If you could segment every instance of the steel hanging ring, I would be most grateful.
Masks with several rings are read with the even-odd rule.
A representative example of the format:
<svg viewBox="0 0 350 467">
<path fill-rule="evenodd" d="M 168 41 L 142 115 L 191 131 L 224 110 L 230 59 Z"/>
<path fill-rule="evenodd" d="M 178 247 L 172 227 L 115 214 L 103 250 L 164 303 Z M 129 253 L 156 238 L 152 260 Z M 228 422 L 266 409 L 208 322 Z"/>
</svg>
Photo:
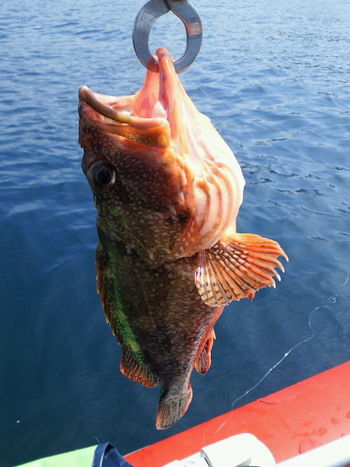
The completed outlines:
<svg viewBox="0 0 350 467">
<path fill-rule="evenodd" d="M 135 20 L 133 31 L 133 42 L 135 53 L 142 64 L 151 71 L 158 72 L 158 65 L 154 57 L 149 50 L 149 36 L 153 24 L 158 18 L 171 11 L 182 21 L 185 27 L 187 39 L 186 48 L 185 52 L 181 58 L 174 63 L 176 72 L 179 73 L 183 71 L 191 65 L 195 59 L 200 49 L 202 40 L 202 26 L 200 18 L 195 9 L 189 4 L 187 0 L 150 0 L 139 12 Z"/>
</svg>

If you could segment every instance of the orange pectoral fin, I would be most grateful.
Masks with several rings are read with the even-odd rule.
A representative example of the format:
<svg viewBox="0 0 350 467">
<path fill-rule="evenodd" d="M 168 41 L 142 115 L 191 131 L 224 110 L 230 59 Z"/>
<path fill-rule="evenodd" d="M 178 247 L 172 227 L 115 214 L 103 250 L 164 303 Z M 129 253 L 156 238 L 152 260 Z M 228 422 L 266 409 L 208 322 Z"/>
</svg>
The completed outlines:
<svg viewBox="0 0 350 467">
<path fill-rule="evenodd" d="M 272 240 L 264 238 L 254 234 L 233 234 L 224 237 L 210 249 L 199 252 L 195 277 L 195 282 L 202 300 L 209 306 L 217 306 L 227 304 L 234 300 L 245 298 L 253 299 L 256 291 L 263 287 L 270 286 L 275 287 L 274 275 L 280 281 L 280 277 L 274 268 L 278 267 L 284 272 L 282 264 L 276 258 L 282 255 L 288 262 L 288 258 L 278 243 Z"/>
</svg>

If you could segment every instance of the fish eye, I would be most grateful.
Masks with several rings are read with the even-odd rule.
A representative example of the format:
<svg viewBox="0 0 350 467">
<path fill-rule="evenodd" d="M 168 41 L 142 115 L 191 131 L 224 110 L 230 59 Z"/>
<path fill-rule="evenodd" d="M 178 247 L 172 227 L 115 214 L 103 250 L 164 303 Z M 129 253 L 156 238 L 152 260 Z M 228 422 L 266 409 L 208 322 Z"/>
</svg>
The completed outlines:
<svg viewBox="0 0 350 467">
<path fill-rule="evenodd" d="M 92 165 L 88 171 L 88 178 L 93 188 L 97 191 L 105 193 L 109 193 L 113 190 L 115 186 L 116 176 L 114 168 L 110 164 L 103 162 L 99 161 Z"/>
</svg>

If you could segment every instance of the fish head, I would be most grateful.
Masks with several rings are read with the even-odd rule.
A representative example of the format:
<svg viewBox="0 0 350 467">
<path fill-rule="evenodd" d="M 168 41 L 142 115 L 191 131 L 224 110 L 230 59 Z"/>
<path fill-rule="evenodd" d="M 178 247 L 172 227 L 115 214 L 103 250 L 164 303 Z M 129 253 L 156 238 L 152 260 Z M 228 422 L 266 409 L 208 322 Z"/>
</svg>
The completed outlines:
<svg viewBox="0 0 350 467">
<path fill-rule="evenodd" d="M 175 71 L 172 58 L 165 49 L 157 49 L 156 56 L 159 67 L 159 73 L 147 71 L 143 86 L 135 95 L 118 97 L 104 95 L 92 92 L 85 85 L 79 89 L 79 141 L 84 151 L 82 167 L 92 189 L 98 213 L 98 228 L 105 234 L 114 236 L 149 261 L 158 263 L 192 255 L 201 250 L 212 247 L 227 229 L 234 226 L 239 207 L 242 201 L 244 181 L 240 168 L 232 152 L 213 127 L 209 119 L 198 111 L 184 90 Z"/>
</svg>

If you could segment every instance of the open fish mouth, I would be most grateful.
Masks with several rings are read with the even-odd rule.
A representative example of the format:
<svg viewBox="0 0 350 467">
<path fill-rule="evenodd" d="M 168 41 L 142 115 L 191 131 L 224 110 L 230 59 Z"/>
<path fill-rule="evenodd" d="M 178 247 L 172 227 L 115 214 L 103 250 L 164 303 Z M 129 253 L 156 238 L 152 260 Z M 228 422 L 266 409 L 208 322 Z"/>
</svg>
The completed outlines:
<svg viewBox="0 0 350 467">
<path fill-rule="evenodd" d="M 175 153 L 189 155 L 193 160 L 195 166 L 200 167 L 203 156 L 198 128 L 211 126 L 209 119 L 197 110 L 183 88 L 175 71 L 173 60 L 169 52 L 160 47 L 155 54 L 159 67 L 159 73 L 147 71 L 143 85 L 140 90 L 133 95 L 117 97 L 92 92 L 87 86 L 82 86 L 79 90 L 79 108 L 80 116 L 87 119 L 89 123 L 112 135 L 118 135 L 148 146 L 164 148 L 170 146 Z"/>
<path fill-rule="evenodd" d="M 143 86 L 134 95 L 117 97 L 95 93 L 85 86 L 81 87 L 79 91 L 80 104 L 79 108 L 80 116 L 87 121 L 89 126 L 96 127 L 113 139 L 117 147 L 140 152 L 147 158 L 147 151 L 156 152 L 164 152 L 166 159 L 177 161 L 174 166 L 179 163 L 185 172 L 183 185 L 180 190 L 187 204 L 191 201 L 185 197 L 191 196 L 193 216 L 187 230 L 170 255 L 171 259 L 192 255 L 202 249 L 211 248 L 228 228 L 235 228 L 235 221 L 243 196 L 244 179 L 238 163 L 230 149 L 212 125 L 209 118 L 198 111 L 185 91 L 176 73 L 171 55 L 163 48 L 159 48 L 155 54 L 159 67 L 159 73 L 147 70 Z"/>
<path fill-rule="evenodd" d="M 112 96 L 109 96 L 93 92 L 86 86 L 81 86 L 79 89 L 79 100 L 85 112 L 89 109 L 85 106 L 89 106 L 94 112 L 87 116 L 98 118 L 103 122 L 103 118 L 112 120 L 121 124 L 128 124 L 130 119 L 131 104 L 129 99 L 127 97 L 123 99 L 118 99 Z M 94 118 L 90 119 L 94 121 Z"/>
<path fill-rule="evenodd" d="M 158 49 L 156 55 L 160 73 L 147 70 L 143 86 L 135 95 L 116 97 L 94 93 L 85 86 L 79 89 L 80 106 L 79 139 L 84 152 L 82 166 L 93 192 L 98 215 L 97 221 L 99 240 L 96 254 L 97 286 L 106 318 L 123 349 L 120 369 L 125 376 L 148 387 L 158 384 L 162 386 L 155 426 L 160 429 L 173 425 L 185 412 L 192 398 L 190 378 L 193 367 L 202 375 L 209 369 L 214 336 L 213 327 L 225 304 L 244 298 L 252 299 L 256 291 L 267 286 L 275 286 L 274 278 L 281 279 L 275 268 L 284 268 L 277 258 L 286 256 L 277 242 L 252 234 L 236 233 L 235 221 L 243 196 L 244 178 L 236 158 L 206 116 L 199 112 L 184 90 L 176 73 L 171 55 L 164 49 Z"/>
<path fill-rule="evenodd" d="M 110 135 L 119 136 L 145 145 L 162 148 L 167 147 L 170 142 L 170 132 L 169 125 L 166 119 L 157 117 L 153 118 L 149 118 L 141 117 L 135 114 L 134 96 L 114 97 L 93 92 L 86 85 L 79 88 L 79 113 L 81 117 L 86 119 L 91 125 Z"/>
<path fill-rule="evenodd" d="M 172 56 L 164 49 L 158 49 L 155 56 L 159 65 L 159 73 L 147 71 L 143 86 L 135 95 L 117 97 L 105 95 L 93 92 L 86 86 L 82 86 L 79 90 L 79 98 L 80 104 L 79 109 L 80 115 L 88 120 L 91 124 L 112 135 L 118 135 L 148 146 L 163 148 L 171 145 L 175 152 L 189 153 L 190 146 L 195 144 L 192 128 L 198 119 L 209 119 L 198 112 L 184 90 L 175 71 Z"/>
</svg>

